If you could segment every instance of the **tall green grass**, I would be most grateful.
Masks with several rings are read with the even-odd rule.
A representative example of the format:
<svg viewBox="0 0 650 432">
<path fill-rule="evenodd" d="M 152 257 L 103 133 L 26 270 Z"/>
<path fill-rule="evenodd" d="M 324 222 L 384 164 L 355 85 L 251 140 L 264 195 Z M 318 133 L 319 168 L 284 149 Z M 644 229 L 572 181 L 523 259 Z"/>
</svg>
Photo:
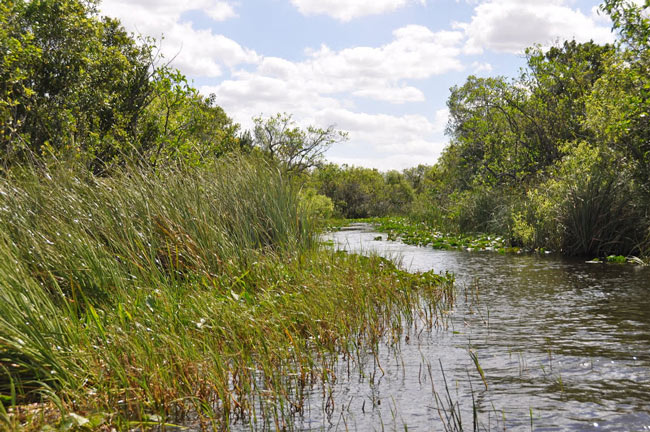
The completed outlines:
<svg viewBox="0 0 650 432">
<path fill-rule="evenodd" d="M 195 170 L 167 169 L 156 172 L 126 171 L 110 178 L 97 178 L 82 170 L 60 167 L 43 174 L 30 170 L 14 171 L 10 177 L 0 180 L 0 229 L 15 246 L 17 257 L 40 282 L 50 285 L 54 282 L 64 285 L 65 291 L 72 295 L 75 288 L 89 296 L 110 298 L 114 290 L 136 284 L 144 285 L 199 275 L 212 278 L 233 263 L 245 263 L 252 258 L 251 251 L 264 250 L 274 252 L 308 247 L 313 238 L 306 218 L 298 210 L 297 196 L 270 167 L 240 159 L 218 164 L 208 169 Z"/>
<path fill-rule="evenodd" d="M 98 178 L 74 167 L 59 165 L 44 173 L 26 169 L 16 170 L 0 181 L 0 392 L 4 405 L 0 417 L 6 428 L 39 428 L 46 423 L 84 422 L 93 429 L 107 424 L 121 429 L 172 422 L 227 428 L 234 420 L 283 427 L 302 411 L 305 394 L 312 386 L 332 381 L 332 364 L 340 354 L 351 356 L 376 344 L 384 334 L 395 331 L 418 309 L 433 324 L 437 307 L 453 297 L 449 281 L 431 274 L 409 275 L 382 259 L 352 256 L 319 249 L 310 219 L 298 201 L 298 195 L 274 168 L 256 160 L 232 159 L 199 169 L 168 168 L 154 172 L 127 169 L 108 178 Z"/>
</svg>

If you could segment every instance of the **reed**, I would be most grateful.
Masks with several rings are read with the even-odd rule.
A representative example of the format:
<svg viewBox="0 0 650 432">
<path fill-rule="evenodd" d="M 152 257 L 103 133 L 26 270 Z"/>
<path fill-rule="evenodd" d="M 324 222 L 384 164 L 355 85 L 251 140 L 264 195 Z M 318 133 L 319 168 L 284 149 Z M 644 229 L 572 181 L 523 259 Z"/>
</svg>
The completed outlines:
<svg viewBox="0 0 650 432">
<path fill-rule="evenodd" d="M 258 160 L 236 158 L 198 169 L 166 168 L 153 173 L 129 168 L 108 178 L 98 178 L 72 166 L 58 165 L 45 172 L 24 169 L 12 171 L 0 181 L 0 388 L 3 406 L 0 419 L 8 429 L 39 429 L 46 424 L 82 426 L 87 429 L 149 427 L 174 423 L 226 429 L 235 421 L 284 428 L 303 411 L 304 396 L 316 386 L 335 380 L 333 364 L 341 354 L 356 358 L 355 352 L 375 346 L 383 335 L 393 331 L 418 308 L 429 312 L 452 300 L 451 281 L 433 274 L 411 275 L 380 258 L 348 255 L 319 248 L 309 216 L 303 212 L 297 193 L 274 168 Z"/>
</svg>

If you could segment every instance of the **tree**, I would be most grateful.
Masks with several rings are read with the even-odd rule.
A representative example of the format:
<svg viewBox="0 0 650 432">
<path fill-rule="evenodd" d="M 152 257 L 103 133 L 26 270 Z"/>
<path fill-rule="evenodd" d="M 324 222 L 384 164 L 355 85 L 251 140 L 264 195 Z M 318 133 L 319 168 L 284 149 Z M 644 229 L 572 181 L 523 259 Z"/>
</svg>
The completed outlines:
<svg viewBox="0 0 650 432">
<path fill-rule="evenodd" d="M 635 176 L 650 201 L 650 20 L 650 6 L 646 0 L 644 8 L 628 1 L 618 0 L 606 0 L 600 8 L 612 18 L 614 29 L 618 31 L 620 38 L 619 45 L 619 55 L 609 65 L 608 74 L 597 84 L 598 92 L 592 99 L 591 113 L 595 115 L 590 123 L 597 125 L 605 121 L 606 127 L 598 128 L 605 134 L 601 135 L 632 161 Z M 615 114 L 610 118 L 602 116 L 608 113 Z"/>
<path fill-rule="evenodd" d="M 145 160 L 155 166 L 164 160 L 182 160 L 191 164 L 198 164 L 209 158 L 219 157 L 240 147 L 239 126 L 228 117 L 222 108 L 215 104 L 215 95 L 205 97 L 189 84 L 185 76 L 178 71 L 165 66 L 157 69 L 152 83 L 154 97 L 146 112 L 146 119 L 154 139 L 142 139 L 140 151 Z"/>
<path fill-rule="evenodd" d="M 278 114 L 266 119 L 259 117 L 253 119 L 254 123 L 253 135 L 255 145 L 271 158 L 278 161 L 286 172 L 294 174 L 304 173 L 309 169 L 320 165 L 324 159 L 324 153 L 335 143 L 347 140 L 347 133 L 335 130 L 333 125 L 325 129 L 309 126 L 305 129 L 298 127 L 289 114 Z"/>
<path fill-rule="evenodd" d="M 330 198 L 334 204 L 337 214 L 347 218 L 360 218 L 374 216 L 384 216 L 398 214 L 403 214 L 409 209 L 414 198 L 414 191 L 402 174 L 396 171 L 390 171 L 383 174 L 376 169 L 343 165 L 327 164 L 313 170 L 310 177 L 310 185 L 320 193 Z"/>
<path fill-rule="evenodd" d="M 138 132 L 139 121 L 144 109 L 151 99 L 152 45 L 137 42 L 129 36 L 115 19 L 97 17 L 95 1 L 61 0 L 9 0 L 0 6 L 0 44 L 3 48 L 0 54 L 0 117 L 2 124 L 0 143 L 5 164 L 38 156 L 47 153 L 59 156 L 65 153 L 78 153 L 87 156 L 95 167 L 115 156 L 117 152 L 128 150 Z"/>
<path fill-rule="evenodd" d="M 410 186 L 416 193 L 420 193 L 424 190 L 425 186 L 425 181 L 427 173 L 431 168 L 431 166 L 420 164 L 415 167 L 407 168 L 402 171 L 403 176 Z"/>
<path fill-rule="evenodd" d="M 95 0 L 7 0 L 0 3 L 0 162 L 6 166 L 28 160 L 39 160 L 44 156 L 81 158 L 95 173 L 103 173 L 110 166 L 131 161 L 155 165 L 164 160 L 182 160 L 197 163 L 244 145 L 247 137 L 238 137 L 238 127 L 215 102 L 214 96 L 204 97 L 190 85 L 181 73 L 162 63 L 153 40 L 136 39 L 126 31 L 117 20 L 98 16 Z"/>
<path fill-rule="evenodd" d="M 606 72 L 606 66 L 614 53 L 614 47 L 610 45 L 599 46 L 591 42 L 581 44 L 571 41 L 543 52 L 539 47 L 527 49 L 528 67 L 517 80 L 509 81 L 503 78 L 478 78 L 471 75 L 463 86 L 453 88 L 449 99 L 450 119 L 448 130 L 459 164 L 459 175 L 466 180 L 468 189 L 474 184 L 501 185 L 521 185 L 556 162 L 562 156 L 561 147 L 564 142 L 591 139 L 594 133 L 585 125 L 586 100 L 594 85 Z"/>
<path fill-rule="evenodd" d="M 605 74 L 607 65 L 615 52 L 614 45 L 598 45 L 592 42 L 580 43 L 573 41 L 566 41 L 560 46 L 555 46 L 545 51 L 538 47 L 526 49 L 528 68 L 522 75 L 521 81 L 531 92 L 528 107 L 529 116 L 536 120 L 537 126 L 545 137 L 546 145 L 544 149 L 548 157 L 547 164 L 554 162 L 560 155 L 558 144 L 569 141 L 588 140 L 593 139 L 593 133 L 585 124 L 586 106 L 585 101 L 591 92 L 596 81 Z"/>
<path fill-rule="evenodd" d="M 537 170 L 540 162 L 539 156 L 546 144 L 544 135 L 532 124 L 527 111 L 529 92 L 520 86 L 508 82 L 503 78 L 478 78 L 471 75 L 463 86 L 452 88 L 448 103 L 450 118 L 447 130 L 452 139 L 451 146 L 458 155 L 457 175 L 464 179 L 468 188 L 475 183 L 485 183 L 491 185 L 520 183 Z"/>
<path fill-rule="evenodd" d="M 413 201 L 415 194 L 413 188 L 406 179 L 404 175 L 395 170 L 391 170 L 384 174 L 384 178 L 385 182 L 384 191 L 387 203 L 387 208 L 384 210 L 385 214 L 399 214 L 405 212 Z"/>
</svg>

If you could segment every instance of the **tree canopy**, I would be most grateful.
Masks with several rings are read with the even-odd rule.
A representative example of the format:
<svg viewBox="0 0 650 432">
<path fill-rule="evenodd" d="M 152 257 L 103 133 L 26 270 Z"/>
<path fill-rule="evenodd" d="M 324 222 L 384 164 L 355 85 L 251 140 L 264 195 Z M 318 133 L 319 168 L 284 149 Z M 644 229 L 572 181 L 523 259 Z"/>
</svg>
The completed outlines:
<svg viewBox="0 0 650 432">
<path fill-rule="evenodd" d="M 650 61 L 648 53 L 650 26 L 648 7 L 624 0 L 606 0 L 600 9 L 610 16 L 620 39 L 612 46 L 568 41 L 548 49 L 533 47 L 526 51 L 527 65 L 514 80 L 502 77 L 480 78 L 471 75 L 463 85 L 453 87 L 448 102 L 450 117 L 447 131 L 451 141 L 437 163 L 428 173 L 428 190 L 418 198 L 418 203 L 425 197 L 433 211 L 419 207 L 419 213 L 434 223 L 465 231 L 488 230 L 506 236 L 514 243 L 532 247 L 549 247 L 571 254 L 650 253 Z"/>
<path fill-rule="evenodd" d="M 0 147 L 4 166 L 27 160 L 35 160 L 45 155 L 61 158 L 73 156 L 82 159 L 96 172 L 101 172 L 109 165 L 131 160 L 156 164 L 162 158 L 185 158 L 196 159 L 210 153 L 220 154 L 237 144 L 238 128 L 215 103 L 214 99 L 201 96 L 187 81 L 183 75 L 163 64 L 153 40 L 133 38 L 115 19 L 99 16 L 95 0 L 7 0 L 0 3 Z"/>
<path fill-rule="evenodd" d="M 278 161 L 286 171 L 295 174 L 300 174 L 323 163 L 325 152 L 335 143 L 348 140 L 347 133 L 336 130 L 334 126 L 330 126 L 324 129 L 313 126 L 301 128 L 297 125 L 290 114 L 284 113 L 279 113 L 268 118 L 258 117 L 254 118 L 254 127 L 253 132 L 255 145 L 271 158 Z"/>
</svg>

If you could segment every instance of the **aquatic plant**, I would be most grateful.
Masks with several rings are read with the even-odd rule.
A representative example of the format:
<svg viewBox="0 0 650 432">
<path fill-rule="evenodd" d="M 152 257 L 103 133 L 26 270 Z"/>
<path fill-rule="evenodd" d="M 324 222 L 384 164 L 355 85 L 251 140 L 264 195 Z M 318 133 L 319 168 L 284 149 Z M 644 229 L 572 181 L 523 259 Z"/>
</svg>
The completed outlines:
<svg viewBox="0 0 650 432">
<path fill-rule="evenodd" d="M 387 240 L 400 240 L 407 244 L 431 247 L 435 249 L 462 249 L 472 251 L 486 251 L 519 252 L 519 248 L 508 247 L 505 239 L 497 235 L 481 234 L 459 234 L 445 233 L 438 230 L 423 222 L 415 222 L 403 217 L 389 217 L 387 218 L 376 218 L 364 219 L 362 220 L 374 224 L 377 230 L 388 234 Z"/>
<path fill-rule="evenodd" d="M 341 355 L 353 356 L 376 345 L 383 335 L 398 330 L 417 309 L 434 325 L 436 311 L 453 300 L 450 280 L 435 274 L 410 275 L 379 257 L 360 257 L 318 248 L 312 225 L 296 193 L 273 166 L 258 160 L 236 158 L 202 168 L 165 168 L 156 172 L 128 169 L 109 178 L 99 178 L 73 166 L 58 165 L 44 172 L 16 168 L 0 181 L 0 393 L 3 406 L 0 421 L 9 428 L 39 429 L 47 424 L 84 428 L 145 428 L 174 423 L 226 429 L 234 422 L 285 428 L 304 410 L 304 395 L 314 387 L 335 380 L 331 365 Z"/>
</svg>

